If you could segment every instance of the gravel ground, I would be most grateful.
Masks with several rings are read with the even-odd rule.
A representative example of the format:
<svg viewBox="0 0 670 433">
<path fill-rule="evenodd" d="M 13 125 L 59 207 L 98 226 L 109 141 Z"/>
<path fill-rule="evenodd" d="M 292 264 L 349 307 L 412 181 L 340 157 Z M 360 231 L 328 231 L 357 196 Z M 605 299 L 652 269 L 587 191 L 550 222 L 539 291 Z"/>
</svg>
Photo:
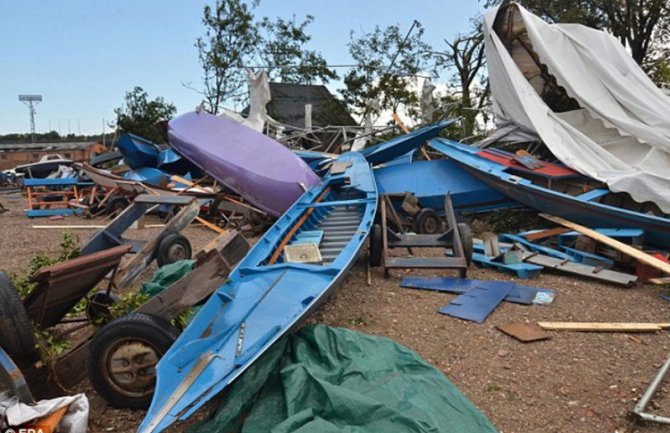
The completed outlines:
<svg viewBox="0 0 670 433">
<path fill-rule="evenodd" d="M 546 273 L 523 284 L 557 290 L 556 300 L 549 306 L 524 306 L 503 302 L 482 325 L 438 314 L 437 310 L 451 300 L 455 295 L 399 288 L 401 278 L 411 272 L 396 271 L 386 280 L 381 269 L 371 269 L 372 284 L 368 286 L 364 261 L 360 260 L 342 286 L 308 321 L 349 328 L 393 339 L 415 350 L 452 380 L 489 418 L 499 430 L 506 433 L 563 432 L 661 432 L 670 430 L 662 426 L 633 424 L 628 414 L 670 351 L 670 336 L 666 333 L 643 334 L 551 332 L 551 340 L 523 344 L 499 332 L 494 326 L 513 322 L 560 321 L 602 321 L 667 322 L 670 304 L 658 298 L 659 288 L 646 286 L 624 289 L 581 279 Z M 24 269 L 32 255 L 38 252 L 57 253 L 62 231 L 32 229 L 31 225 L 104 224 L 104 221 L 70 217 L 61 221 L 31 220 L 23 216 L 24 199 L 12 201 L 0 195 L 0 200 L 10 211 L 0 215 L 0 269 L 17 272 Z M 76 390 L 86 392 L 91 402 L 91 432 L 134 431 L 143 417 L 143 412 L 117 409 L 108 406 L 85 381 Z M 184 232 L 196 250 L 213 237 L 213 233 L 201 227 L 190 227 Z M 513 280 L 510 276 L 490 270 L 471 267 L 469 277 L 478 279 Z M 664 389 L 654 401 L 654 413 L 670 415 L 670 396 Z M 452 272 L 412 271 L 411 275 L 436 276 L 456 275 Z M 88 229 L 75 231 L 81 241 L 85 240 L 93 231 Z M 147 236 L 150 229 L 137 232 L 137 237 Z M 183 431 L 183 425 L 177 425 L 169 431 Z M 148 279 L 153 266 L 140 279 Z M 203 417 L 206 411 L 200 411 L 196 418 Z"/>
</svg>

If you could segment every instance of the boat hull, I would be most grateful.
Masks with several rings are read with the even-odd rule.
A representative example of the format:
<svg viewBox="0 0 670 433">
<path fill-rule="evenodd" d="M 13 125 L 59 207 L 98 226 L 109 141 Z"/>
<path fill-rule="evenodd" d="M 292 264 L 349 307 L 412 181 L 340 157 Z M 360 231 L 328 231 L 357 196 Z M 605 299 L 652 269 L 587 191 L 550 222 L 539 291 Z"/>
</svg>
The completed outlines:
<svg viewBox="0 0 670 433">
<path fill-rule="evenodd" d="M 274 216 L 280 216 L 308 189 L 319 183 L 319 178 L 306 163 L 281 144 L 268 137 L 232 120 L 207 114 L 194 112 L 182 115 L 170 121 L 168 127 L 169 143 L 181 156 L 187 159 L 227 187 L 242 196 L 255 206 Z"/>
<path fill-rule="evenodd" d="M 450 141 L 441 139 L 430 141 L 432 147 L 446 154 L 453 162 L 476 178 L 500 192 L 524 205 L 542 212 L 562 217 L 571 221 L 594 228 L 630 228 L 643 229 L 645 233 L 645 243 L 654 246 L 666 249 L 670 248 L 670 219 L 641 213 L 599 203 L 585 200 L 536 185 L 528 181 L 509 174 L 503 171 L 504 167 L 489 161 L 479 161 L 477 156 L 460 150 L 454 146 L 462 144 L 456 143 L 450 146 Z"/>
<path fill-rule="evenodd" d="M 140 430 L 144 433 L 161 431 L 178 419 L 185 419 L 231 383 L 270 347 L 324 301 L 346 276 L 361 251 L 373 223 L 377 204 L 377 192 L 371 168 L 360 154 L 350 153 L 340 157 L 338 161 L 350 164 L 343 174 L 327 175 L 321 183 L 304 194 L 258 241 L 230 275 L 229 281 L 217 290 L 157 366 L 157 383 L 154 399 Z M 295 263 L 288 260 L 283 247 L 297 245 L 306 234 L 322 231 L 322 240 L 316 242 L 323 260 L 320 264 Z"/>
<path fill-rule="evenodd" d="M 441 212 L 444 208 L 444 196 L 450 193 L 453 206 L 458 213 L 471 213 L 518 206 L 516 202 L 480 181 L 474 178 L 451 161 L 445 160 L 434 160 L 392 165 L 387 165 L 374 170 L 376 182 L 380 194 L 399 194 L 410 193 L 414 194 L 422 208 L 431 208 Z"/>
</svg>

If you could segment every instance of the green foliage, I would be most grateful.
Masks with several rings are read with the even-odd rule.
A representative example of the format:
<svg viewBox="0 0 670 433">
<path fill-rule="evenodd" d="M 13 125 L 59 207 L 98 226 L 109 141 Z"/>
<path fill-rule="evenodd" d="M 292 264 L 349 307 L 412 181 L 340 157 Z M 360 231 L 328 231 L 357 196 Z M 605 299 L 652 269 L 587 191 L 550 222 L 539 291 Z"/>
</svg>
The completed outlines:
<svg viewBox="0 0 670 433">
<path fill-rule="evenodd" d="M 70 349 L 72 345 L 70 341 L 56 336 L 46 330 L 41 330 L 35 327 L 34 334 L 38 343 L 40 357 L 43 363 L 48 366 L 55 365 L 55 363 L 60 356 Z"/>
<path fill-rule="evenodd" d="M 217 0 L 214 6 L 205 5 L 202 22 L 205 27 L 205 35 L 197 39 L 196 44 L 203 73 L 204 90 L 201 92 L 205 98 L 207 109 L 210 113 L 217 114 L 224 102 L 238 103 L 246 98 L 246 76 L 243 68 L 252 57 L 260 42 L 260 35 L 254 23 L 253 9 L 258 5 L 258 0 L 252 1 L 250 5 L 238 0 Z"/>
<path fill-rule="evenodd" d="M 139 292 L 129 292 L 121 296 L 119 302 L 114 303 L 110 308 L 110 315 L 109 320 L 125 316 L 131 313 L 152 298 L 147 294 Z"/>
<path fill-rule="evenodd" d="M 396 111 L 400 105 L 404 105 L 412 116 L 417 116 L 419 108 L 419 98 L 408 86 L 416 81 L 416 75 L 429 68 L 431 47 L 423 39 L 424 28 L 416 20 L 407 35 L 402 33 L 398 24 L 382 29 L 378 26 L 371 32 L 356 38 L 352 30 L 349 51 L 357 66 L 351 69 L 344 77 L 345 88 L 341 92 L 346 103 L 361 115 L 369 114 L 374 115 L 386 110 Z"/>
<path fill-rule="evenodd" d="M 157 125 L 160 122 L 168 120 L 176 114 L 176 107 L 172 104 L 166 103 L 162 96 L 150 101 L 148 94 L 142 87 L 136 86 L 133 90 L 125 94 L 125 102 L 123 106 L 114 110 L 117 117 L 116 121 L 116 125 L 120 133 L 133 133 L 149 140 L 155 143 L 161 143 L 165 142 L 163 134 Z"/>
<path fill-rule="evenodd" d="M 39 253 L 31 258 L 26 272 L 21 274 L 11 273 L 10 278 L 18 293 L 23 300 L 37 285 L 32 280 L 38 271 L 44 267 L 49 266 L 79 257 L 81 253 L 76 237 L 70 232 L 65 231 L 63 235 L 63 240 L 60 245 L 60 250 L 57 256 L 52 259 L 43 253 Z M 34 330 L 35 340 L 39 342 L 40 356 L 44 365 L 51 365 L 57 358 L 71 347 L 71 343 L 68 341 L 55 336 L 46 330 L 41 330 L 35 326 Z"/>
<path fill-rule="evenodd" d="M 70 232 L 65 231 L 63 235 L 63 240 L 60 245 L 61 248 L 59 253 L 55 258 L 51 258 L 43 253 L 39 253 L 33 256 L 29 262 L 27 271 L 19 274 L 15 273 L 10 274 L 10 278 L 18 293 L 22 299 L 35 288 L 36 284 L 32 280 L 34 276 L 41 268 L 63 262 L 80 256 L 81 254 L 76 237 Z"/>
<path fill-rule="evenodd" d="M 287 83 L 309 84 L 318 81 L 326 84 L 329 80 L 340 78 L 333 70 L 327 67 L 327 63 L 320 53 L 306 48 L 306 44 L 311 40 L 311 36 L 306 32 L 306 27 L 314 21 L 314 16 L 308 15 L 301 23 L 297 23 L 295 14 L 289 21 L 278 17 L 274 22 L 265 16 L 261 22 L 260 27 L 265 30 L 265 34 L 262 38 L 262 46 L 259 55 L 262 63 L 267 66 L 269 78 L 273 81 L 278 80 Z"/>
<path fill-rule="evenodd" d="M 205 27 L 205 35 L 197 39 L 195 46 L 198 50 L 200 63 L 203 70 L 203 80 L 204 88 L 200 93 L 204 96 L 207 110 L 214 114 L 219 113 L 224 103 L 237 106 L 247 101 L 247 77 L 245 69 L 254 64 L 260 64 L 268 69 L 268 73 L 271 79 L 291 83 L 312 83 L 316 81 L 324 83 L 338 78 L 337 74 L 327 66 L 327 62 L 320 53 L 306 47 L 312 37 L 307 33 L 307 27 L 314 21 L 314 17 L 308 15 L 301 23 L 294 16 L 288 20 L 280 18 L 273 20 L 267 17 L 256 20 L 254 10 L 259 4 L 259 0 L 254 0 L 247 3 L 241 0 L 217 0 L 213 6 L 205 5 L 202 22 Z"/>
</svg>

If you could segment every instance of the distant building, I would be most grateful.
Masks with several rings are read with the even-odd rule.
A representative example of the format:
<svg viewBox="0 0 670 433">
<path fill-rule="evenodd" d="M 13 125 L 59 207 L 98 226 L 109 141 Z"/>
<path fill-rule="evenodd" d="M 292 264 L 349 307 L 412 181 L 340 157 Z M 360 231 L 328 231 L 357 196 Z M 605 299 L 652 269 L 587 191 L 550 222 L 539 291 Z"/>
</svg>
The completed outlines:
<svg viewBox="0 0 670 433">
<path fill-rule="evenodd" d="M 348 112 L 344 104 L 332 95 L 324 85 L 306 85 L 286 83 L 276 83 L 269 83 L 271 99 L 267 106 L 269 116 L 282 123 L 299 128 L 306 128 L 305 105 L 312 104 L 312 127 L 339 126 L 357 126 L 358 124 Z"/>
<path fill-rule="evenodd" d="M 0 144 L 0 170 L 11 169 L 19 165 L 31 163 L 39 161 L 45 155 L 59 154 L 68 159 L 75 161 L 88 161 L 92 155 L 105 152 L 105 148 L 101 143 L 93 142 L 56 142 L 54 143 L 32 143 L 10 144 Z"/>
<path fill-rule="evenodd" d="M 343 131 L 351 127 L 358 129 L 358 124 L 347 110 L 346 105 L 332 95 L 324 85 L 310 85 L 268 82 L 270 101 L 266 106 L 268 116 L 289 128 L 279 130 L 265 130 L 267 134 L 282 141 L 290 146 L 308 149 L 316 146 L 319 150 L 338 151 L 343 141 L 354 137 L 354 133 L 343 134 Z M 241 114 L 246 117 L 250 110 L 248 106 Z M 323 131 L 324 127 L 332 127 Z M 311 105 L 311 112 L 307 107 Z"/>
</svg>

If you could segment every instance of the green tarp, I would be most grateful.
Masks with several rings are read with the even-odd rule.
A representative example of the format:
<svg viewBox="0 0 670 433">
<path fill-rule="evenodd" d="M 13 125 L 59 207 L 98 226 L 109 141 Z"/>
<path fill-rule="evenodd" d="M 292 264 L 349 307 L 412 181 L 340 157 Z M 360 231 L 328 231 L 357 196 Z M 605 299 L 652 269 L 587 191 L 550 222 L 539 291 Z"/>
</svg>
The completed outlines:
<svg viewBox="0 0 670 433">
<path fill-rule="evenodd" d="M 155 271 L 151 281 L 147 283 L 143 283 L 140 290 L 141 293 L 146 294 L 153 297 L 164 290 L 168 288 L 180 279 L 192 271 L 195 266 L 195 260 L 189 260 L 181 260 L 161 267 Z"/>
<path fill-rule="evenodd" d="M 209 419 L 189 428 L 189 433 L 227 433 L 231 432 L 254 433 L 433 433 L 442 432 L 465 433 L 484 433 L 497 431 L 483 414 L 440 372 L 411 350 L 388 339 L 368 335 L 345 329 L 317 325 L 306 327 L 276 344 L 244 373 L 230 388 L 217 412 Z"/>
</svg>

